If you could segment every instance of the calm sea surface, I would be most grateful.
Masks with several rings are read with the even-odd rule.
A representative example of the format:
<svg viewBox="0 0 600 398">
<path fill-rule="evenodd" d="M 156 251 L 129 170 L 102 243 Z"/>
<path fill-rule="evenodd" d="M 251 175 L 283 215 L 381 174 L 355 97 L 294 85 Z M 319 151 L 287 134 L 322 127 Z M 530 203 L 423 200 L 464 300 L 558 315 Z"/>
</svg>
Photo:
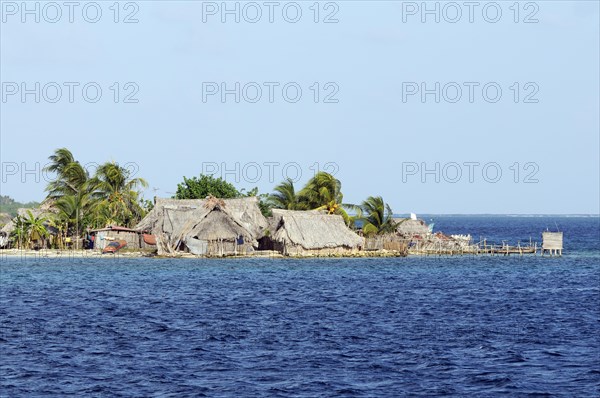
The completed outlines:
<svg viewBox="0 0 600 398">
<path fill-rule="evenodd" d="M 591 397 L 600 395 L 600 227 L 598 217 L 434 217 L 437 228 L 450 233 L 472 233 L 477 240 L 480 235 L 498 243 L 537 240 L 546 227 L 556 231 L 555 221 L 565 235 L 565 254 L 562 258 L 518 257 L 442 257 L 383 259 L 243 259 L 239 260 L 79 259 L 0 258 L 0 396 L 233 396 L 237 397 L 424 396 L 558 396 Z"/>
</svg>

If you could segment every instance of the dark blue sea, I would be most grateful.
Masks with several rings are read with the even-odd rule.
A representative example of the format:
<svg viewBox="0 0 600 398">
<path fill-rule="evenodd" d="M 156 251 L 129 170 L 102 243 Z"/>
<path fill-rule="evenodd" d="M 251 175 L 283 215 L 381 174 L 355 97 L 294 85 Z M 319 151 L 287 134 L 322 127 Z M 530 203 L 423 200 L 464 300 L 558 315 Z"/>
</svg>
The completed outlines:
<svg viewBox="0 0 600 398">
<path fill-rule="evenodd" d="M 419 257 L 374 259 L 218 259 L 206 260 L 41 258 L 0 256 L 0 397 L 88 396 L 183 397 L 362 397 L 443 396 L 592 397 L 600 395 L 600 222 L 598 217 L 433 217 L 437 230 L 486 237 L 490 241 L 514 243 L 541 240 L 541 231 L 559 229 L 565 233 L 564 257 L 510 256 Z"/>
</svg>

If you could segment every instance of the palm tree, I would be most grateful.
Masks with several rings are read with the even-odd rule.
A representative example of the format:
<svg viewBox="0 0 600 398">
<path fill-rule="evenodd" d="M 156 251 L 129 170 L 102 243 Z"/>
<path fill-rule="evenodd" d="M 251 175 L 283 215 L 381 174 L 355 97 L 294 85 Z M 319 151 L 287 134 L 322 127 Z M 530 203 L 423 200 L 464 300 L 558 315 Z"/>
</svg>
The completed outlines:
<svg viewBox="0 0 600 398">
<path fill-rule="evenodd" d="M 363 221 L 363 231 L 365 235 L 380 234 L 392 232 L 395 230 L 395 225 L 392 217 L 393 213 L 389 204 L 386 204 L 381 196 L 375 197 L 371 196 L 362 202 L 360 209 L 360 220 Z"/>
<path fill-rule="evenodd" d="M 22 223 L 26 231 L 27 243 L 29 247 L 33 240 L 38 240 L 38 239 L 42 241 L 42 247 L 45 247 L 46 239 L 49 234 L 45 224 L 48 220 L 47 218 L 40 215 L 38 216 L 34 215 L 31 210 L 27 210 L 26 217 L 23 218 Z"/>
<path fill-rule="evenodd" d="M 85 191 L 81 191 L 76 194 L 63 196 L 55 201 L 53 205 L 57 212 L 54 221 L 55 227 L 68 235 L 73 232 L 79 238 L 81 228 L 87 225 L 88 218 L 87 215 L 92 206 L 89 193 Z"/>
<path fill-rule="evenodd" d="M 27 239 L 27 230 L 22 217 L 17 215 L 15 222 L 15 227 L 11 234 L 13 238 L 17 245 L 18 250 L 23 248 L 23 244 Z"/>
<path fill-rule="evenodd" d="M 299 198 L 295 191 L 294 183 L 292 179 L 288 177 L 287 179 L 274 188 L 275 192 L 268 197 L 268 200 L 272 206 L 274 208 L 290 210 L 297 210 L 299 207 Z"/>
<path fill-rule="evenodd" d="M 66 148 L 60 148 L 55 150 L 54 154 L 49 157 L 50 164 L 43 169 L 48 172 L 56 173 L 56 179 L 50 182 L 46 188 L 48 193 L 47 198 L 55 201 L 56 206 L 59 210 L 59 219 L 64 221 L 67 225 L 57 228 L 69 233 L 69 226 L 75 226 L 76 236 L 79 236 L 82 217 L 87 211 L 89 191 L 90 187 L 89 182 L 89 173 L 74 157 L 72 153 Z"/>
<path fill-rule="evenodd" d="M 95 176 L 88 181 L 96 215 L 96 223 L 113 224 L 120 224 L 126 226 L 131 226 L 141 219 L 144 215 L 144 211 L 140 204 L 140 192 L 136 189 L 139 187 L 147 188 L 148 184 L 143 178 L 130 178 L 130 172 L 124 168 L 115 163 L 108 162 L 98 167 Z"/>
<path fill-rule="evenodd" d="M 51 163 L 45 167 L 45 171 L 54 172 L 60 175 L 64 170 L 67 166 L 75 161 L 73 154 L 66 148 L 60 148 L 55 150 L 54 154 L 49 157 Z"/>
<path fill-rule="evenodd" d="M 342 203 L 343 197 L 341 190 L 341 182 L 332 175 L 322 171 L 317 173 L 309 180 L 305 186 L 299 193 L 299 208 L 308 210 L 312 209 L 321 210 L 327 210 L 329 214 L 338 214 L 342 216 L 347 224 L 351 221 L 344 207 L 350 207 L 353 205 L 346 205 Z"/>
<path fill-rule="evenodd" d="M 64 223 L 60 217 L 55 215 L 49 218 L 49 225 L 56 230 L 56 234 L 52 242 L 52 246 L 62 250 L 64 247 L 64 239 L 66 235 L 66 229 L 68 225 Z"/>
<path fill-rule="evenodd" d="M 65 148 L 59 148 L 49 158 L 50 164 L 43 169 L 48 172 L 56 173 L 56 179 L 50 182 L 46 188 L 48 194 L 48 198 L 56 199 L 68 195 L 78 194 L 84 189 L 85 185 L 89 178 L 89 173 L 82 167 L 80 163 L 75 160 L 71 152 Z"/>
<path fill-rule="evenodd" d="M 334 213 L 337 208 L 341 206 L 343 195 L 341 192 L 341 182 L 329 173 L 323 172 L 318 172 L 308 181 L 303 189 L 299 193 L 300 206 L 309 209 L 327 209 L 330 213 Z"/>
</svg>

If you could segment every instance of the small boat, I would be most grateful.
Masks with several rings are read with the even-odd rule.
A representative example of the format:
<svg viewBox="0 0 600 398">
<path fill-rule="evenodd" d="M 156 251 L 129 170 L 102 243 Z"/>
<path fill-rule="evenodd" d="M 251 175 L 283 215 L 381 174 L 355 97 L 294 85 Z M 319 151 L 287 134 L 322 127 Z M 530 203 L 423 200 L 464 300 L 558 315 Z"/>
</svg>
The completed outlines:
<svg viewBox="0 0 600 398">
<path fill-rule="evenodd" d="M 148 234 L 143 234 L 143 240 L 146 244 L 151 245 L 156 245 L 156 238 L 154 235 Z"/>
<path fill-rule="evenodd" d="M 102 250 L 102 254 L 104 254 L 108 253 L 113 254 L 119 251 L 119 250 L 127 245 L 127 242 L 124 240 L 118 240 L 120 241 L 115 241 L 110 243 Z"/>
</svg>

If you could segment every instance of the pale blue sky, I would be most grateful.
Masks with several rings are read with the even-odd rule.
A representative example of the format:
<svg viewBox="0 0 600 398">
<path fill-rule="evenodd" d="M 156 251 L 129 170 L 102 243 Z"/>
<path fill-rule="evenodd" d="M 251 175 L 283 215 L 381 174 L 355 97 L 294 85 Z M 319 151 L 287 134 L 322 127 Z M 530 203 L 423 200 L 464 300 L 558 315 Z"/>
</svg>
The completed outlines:
<svg viewBox="0 0 600 398">
<path fill-rule="evenodd" d="M 432 15 L 422 24 L 419 14 L 402 16 L 408 2 L 337 1 L 337 23 L 313 23 L 312 2 L 298 2 L 303 14 L 298 24 L 284 21 L 280 7 L 275 9 L 274 22 L 268 23 L 268 8 L 262 5 L 263 17 L 258 23 L 220 21 L 220 14 L 202 16 L 208 3 L 189 1 L 137 1 L 136 24 L 113 23 L 112 1 L 100 3 L 103 14 L 98 24 L 87 23 L 77 8 L 71 24 L 66 14 L 56 23 L 28 20 L 22 24 L 20 12 L 2 0 L 1 49 L 1 80 L 3 84 L 1 119 L 2 192 L 22 201 L 43 199 L 45 180 L 12 168 L 16 164 L 31 169 L 44 164 L 54 148 L 68 146 L 82 163 L 110 161 L 136 164 L 137 173 L 151 184 L 146 196 L 170 196 L 184 176 L 195 176 L 211 162 L 233 169 L 238 162 L 240 183 L 235 183 L 235 172 L 225 176 L 241 188 L 259 187 L 265 193 L 283 179 L 283 165 L 294 161 L 302 170 L 301 186 L 310 176 L 317 164 L 335 163 L 347 202 L 359 202 L 369 195 L 382 195 L 397 213 L 598 213 L 600 196 L 599 55 L 599 3 L 594 1 L 536 2 L 538 8 L 520 9 L 519 23 L 514 22 L 513 2 L 498 2 L 503 13 L 498 23 L 485 22 L 480 8 L 475 9 L 474 22 L 469 24 L 466 6 L 458 23 L 434 22 Z M 235 102 L 231 94 L 223 104 L 216 95 L 203 102 L 202 82 L 249 83 L 280 82 L 272 104 L 266 86 L 259 103 Z M 428 95 L 424 104 L 418 95 L 402 100 L 403 82 L 425 83 L 432 89 L 435 82 L 478 82 L 473 103 L 469 103 L 467 87 L 456 104 Z M 35 102 L 32 94 L 22 104 L 20 96 L 6 93 L 23 81 L 32 89 L 34 82 L 80 82 L 73 104 L 68 102 L 66 87 L 59 103 Z M 134 82 L 139 88 L 138 103 L 113 103 L 112 83 L 123 83 Z M 279 90 L 286 82 L 297 82 L 304 92 L 298 103 L 286 103 Z M 97 103 L 87 103 L 81 95 L 81 85 L 97 81 L 104 93 Z M 481 93 L 481 86 L 495 81 L 503 91 L 497 103 L 487 103 Z M 403 161 L 405 172 L 415 165 L 433 169 L 439 161 L 439 184 L 433 175 L 403 174 Z M 325 82 L 338 85 L 337 103 L 323 103 Z M 310 86 L 320 81 L 321 101 L 315 104 Z M 524 96 L 537 88 L 536 103 L 523 103 Z M 478 162 L 470 183 L 466 162 Z M 520 102 L 514 103 L 514 82 L 520 82 Z M 321 4 L 320 20 L 335 9 Z M 539 23 L 521 22 L 534 11 Z M 495 166 L 502 170 L 502 177 L 494 184 Z M 523 182 L 531 171 L 538 183 Z M 255 178 L 255 164 L 261 165 L 262 177 Z M 272 182 L 267 164 L 272 162 L 275 175 Z M 491 165 L 486 176 L 481 175 L 484 164 Z M 521 170 L 515 183 L 514 162 Z M 291 177 L 296 176 L 295 166 L 287 169 Z M 457 163 L 464 175 L 455 177 Z M 134 10 L 121 10 L 120 19 Z M 243 181 L 244 174 L 255 181 Z"/>
</svg>

